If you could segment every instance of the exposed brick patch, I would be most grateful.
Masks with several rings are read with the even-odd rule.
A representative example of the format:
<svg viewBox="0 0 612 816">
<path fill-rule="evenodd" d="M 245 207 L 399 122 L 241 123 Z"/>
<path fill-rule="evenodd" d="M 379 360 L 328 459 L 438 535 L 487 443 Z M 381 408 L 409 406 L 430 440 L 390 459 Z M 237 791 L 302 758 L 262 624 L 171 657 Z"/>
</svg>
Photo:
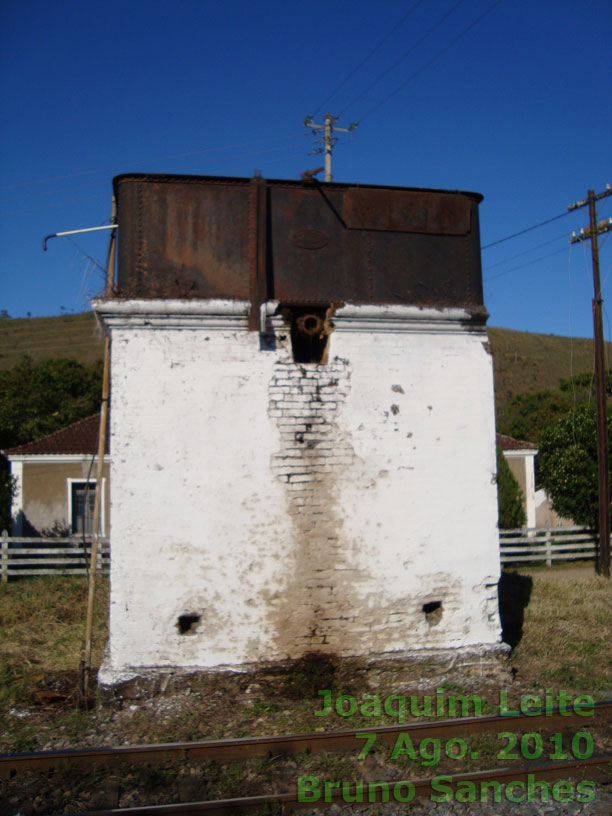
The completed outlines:
<svg viewBox="0 0 612 816">
<path fill-rule="evenodd" d="M 294 573 L 290 579 L 289 593 L 293 600 L 284 617 L 283 638 L 287 649 L 311 650 L 330 646 L 345 629 L 347 621 L 355 621 L 358 613 L 354 607 L 348 614 L 338 590 L 356 571 L 349 562 L 340 544 L 341 519 L 336 508 L 335 486 L 346 474 L 355 457 L 349 434 L 342 430 L 337 420 L 350 391 L 350 366 L 347 361 L 336 358 L 324 365 L 296 363 L 289 353 L 276 363 L 269 389 L 269 415 L 277 422 L 282 448 L 272 457 L 271 466 L 276 478 L 286 488 L 295 541 L 288 548 L 288 553 L 295 553 Z"/>
</svg>

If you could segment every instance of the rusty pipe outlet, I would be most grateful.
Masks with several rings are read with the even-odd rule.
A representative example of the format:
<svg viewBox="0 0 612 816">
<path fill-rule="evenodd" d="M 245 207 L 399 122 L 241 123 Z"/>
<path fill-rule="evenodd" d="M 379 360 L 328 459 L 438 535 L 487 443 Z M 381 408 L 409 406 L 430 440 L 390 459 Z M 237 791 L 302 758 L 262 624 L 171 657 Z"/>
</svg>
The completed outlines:
<svg viewBox="0 0 612 816">
<path fill-rule="evenodd" d="M 323 335 L 324 331 L 324 324 L 322 319 L 318 316 L 314 314 L 305 314 L 298 317 L 296 321 L 296 327 L 299 332 L 310 337 L 319 337 Z"/>
</svg>

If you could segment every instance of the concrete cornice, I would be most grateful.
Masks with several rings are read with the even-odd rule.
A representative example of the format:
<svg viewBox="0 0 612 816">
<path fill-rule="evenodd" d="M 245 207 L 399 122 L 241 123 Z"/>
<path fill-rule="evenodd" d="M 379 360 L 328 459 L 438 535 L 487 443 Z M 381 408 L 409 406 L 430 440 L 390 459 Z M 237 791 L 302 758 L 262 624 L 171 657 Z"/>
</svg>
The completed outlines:
<svg viewBox="0 0 612 816">
<path fill-rule="evenodd" d="M 486 336 L 486 330 L 482 320 L 476 321 L 468 310 L 456 308 L 439 308 L 398 305 L 363 305 L 347 304 L 336 311 L 332 318 L 332 322 L 336 331 L 367 332 L 432 333 L 463 333 L 467 330 Z"/>
<path fill-rule="evenodd" d="M 248 320 L 250 302 L 242 300 L 189 299 L 129 300 L 99 299 L 91 303 L 98 318 L 107 328 L 119 328 L 231 330 L 249 331 Z M 474 314 L 463 308 L 437 308 L 400 305 L 347 304 L 338 308 L 330 319 L 335 331 L 361 332 L 440 333 L 463 333 L 467 331 L 487 337 L 484 322 L 485 312 Z M 279 302 L 269 301 L 260 306 L 262 322 L 267 332 L 287 331 L 287 327 L 282 317 L 277 314 Z"/>
<path fill-rule="evenodd" d="M 248 330 L 249 301 L 213 299 L 169 299 L 135 300 L 97 299 L 92 302 L 92 307 L 97 317 L 107 328 L 186 328 L 212 330 L 243 329 Z"/>
</svg>

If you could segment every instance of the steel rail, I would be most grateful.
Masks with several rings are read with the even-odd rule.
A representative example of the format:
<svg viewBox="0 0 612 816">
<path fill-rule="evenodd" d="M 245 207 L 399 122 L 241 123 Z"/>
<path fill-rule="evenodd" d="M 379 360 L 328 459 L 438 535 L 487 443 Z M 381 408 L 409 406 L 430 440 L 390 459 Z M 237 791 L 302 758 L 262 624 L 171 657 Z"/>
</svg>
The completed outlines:
<svg viewBox="0 0 612 816">
<path fill-rule="evenodd" d="M 265 755 L 282 756 L 305 751 L 312 753 L 350 751 L 359 751 L 363 746 L 363 739 L 356 739 L 356 733 L 376 734 L 383 744 L 394 742 L 400 733 L 406 733 L 413 741 L 428 737 L 447 738 L 455 735 L 476 734 L 497 729 L 519 731 L 528 726 L 533 730 L 548 730 L 553 727 L 570 728 L 578 723 L 585 728 L 612 719 L 612 700 L 592 704 L 592 714 L 577 714 L 572 707 L 546 710 L 532 710 L 527 713 L 481 716 L 373 727 L 361 724 L 354 729 L 293 735 L 284 735 L 194 742 L 94 748 L 8 754 L 0 754 L 0 778 L 9 778 L 20 772 L 58 768 L 88 767 L 97 763 L 109 765 L 127 763 L 158 763 L 174 759 L 225 762 Z"/>
<path fill-rule="evenodd" d="M 164 814 L 179 814 L 183 816 L 197 816 L 202 813 L 211 816 L 223 816 L 227 814 L 258 813 L 290 813 L 296 810 L 325 808 L 335 804 L 352 804 L 343 799 L 343 792 L 337 787 L 326 800 L 298 801 L 298 791 L 258 796 L 177 804 L 144 806 L 88 812 L 87 816 L 160 816 Z M 518 766 L 460 774 L 444 775 L 445 785 L 455 790 L 460 782 L 471 782 L 475 784 L 497 782 L 501 785 L 517 782 L 528 783 L 531 776 L 533 783 L 558 779 L 589 779 L 593 781 L 609 781 L 612 775 L 612 753 L 581 760 Z M 436 776 L 421 779 L 403 780 L 414 786 L 414 798 L 440 792 L 440 787 L 434 787 Z M 374 803 L 369 801 L 369 790 L 361 801 L 353 804 L 379 804 L 392 799 L 376 796 Z M 401 780 L 377 781 L 377 785 L 386 784 L 391 792 Z M 350 794 L 354 797 L 354 783 Z M 364 787 L 374 782 L 364 782 Z"/>
</svg>

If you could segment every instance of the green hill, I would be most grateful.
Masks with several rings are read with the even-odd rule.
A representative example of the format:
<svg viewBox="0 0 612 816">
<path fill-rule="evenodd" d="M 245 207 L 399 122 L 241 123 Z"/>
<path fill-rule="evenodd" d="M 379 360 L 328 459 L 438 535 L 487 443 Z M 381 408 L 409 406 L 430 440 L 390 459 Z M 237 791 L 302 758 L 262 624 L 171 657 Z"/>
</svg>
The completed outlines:
<svg viewBox="0 0 612 816">
<path fill-rule="evenodd" d="M 537 334 L 499 328 L 489 327 L 488 332 L 490 345 L 494 358 L 496 405 L 497 414 L 511 398 L 519 393 L 534 392 L 558 388 L 560 379 L 586 372 L 593 372 L 593 341 L 589 339 Z M 606 344 L 609 359 L 612 349 L 612 344 Z"/>
<path fill-rule="evenodd" d="M 574 374 L 593 371 L 593 340 L 571 338 L 553 335 L 544 335 L 491 327 L 488 331 L 490 346 L 494 356 L 496 404 L 498 414 L 508 400 L 517 394 L 557 388 L 560 380 Z M 86 364 L 102 358 L 103 348 L 102 338 L 92 313 L 80 314 L 41 318 L 8 319 L 0 320 L 0 369 L 10 368 L 25 354 L 31 356 L 34 362 L 50 357 L 70 357 Z"/>
<path fill-rule="evenodd" d="M 103 357 L 102 333 L 97 329 L 93 313 L 78 314 L 39 318 L 0 319 L 0 369 L 11 369 L 23 355 L 29 355 L 35 363 L 48 358 L 73 358 L 84 364 L 88 364 Z"/>
</svg>

